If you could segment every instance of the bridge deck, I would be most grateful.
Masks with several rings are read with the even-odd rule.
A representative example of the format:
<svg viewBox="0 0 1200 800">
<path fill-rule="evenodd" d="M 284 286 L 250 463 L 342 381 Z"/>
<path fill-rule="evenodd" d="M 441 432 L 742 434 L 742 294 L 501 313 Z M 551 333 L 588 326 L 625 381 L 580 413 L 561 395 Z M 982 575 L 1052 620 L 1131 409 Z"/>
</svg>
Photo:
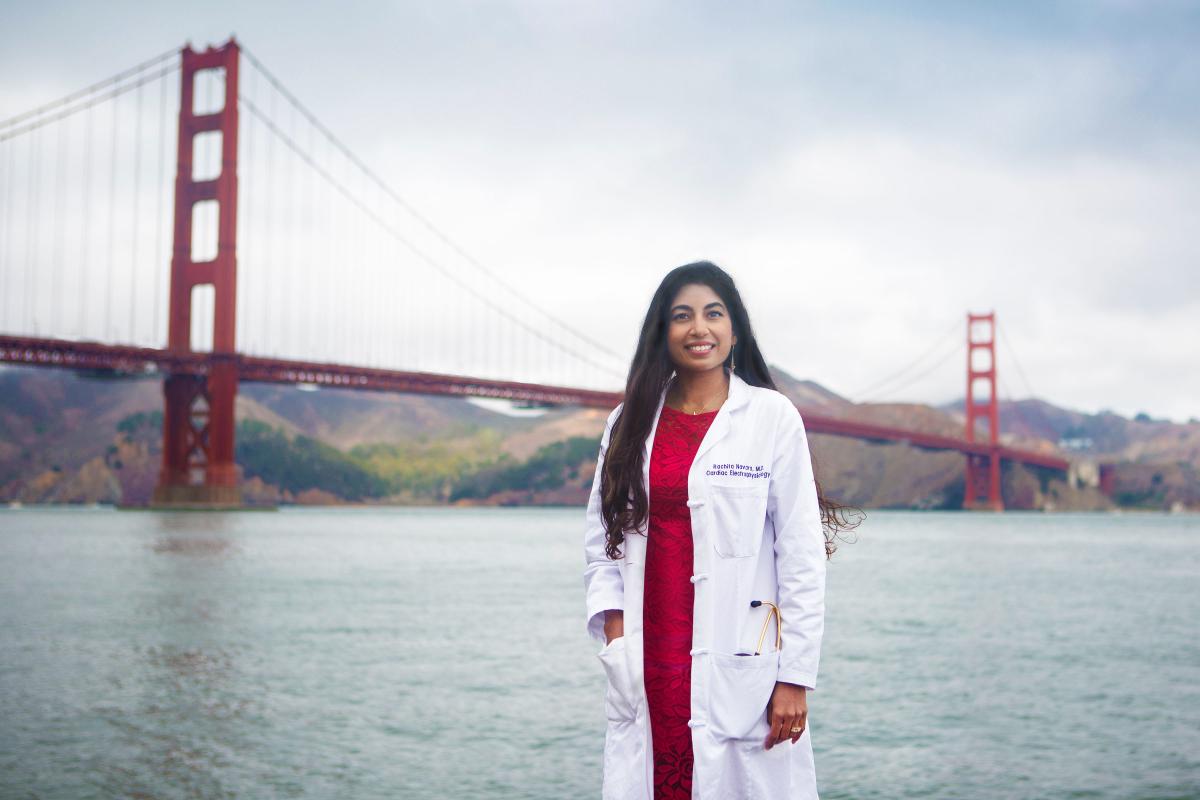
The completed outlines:
<svg viewBox="0 0 1200 800">
<path fill-rule="evenodd" d="M 402 371 L 236 355 L 201 353 L 176 353 L 160 349 L 52 339 L 0 336 L 0 362 L 37 366 L 106 371 L 134 375 L 157 374 L 167 372 L 206 374 L 213 360 L 231 358 L 238 361 L 239 380 L 253 382 L 300 383 L 331 387 L 422 394 L 487 397 L 527 402 L 611 409 L 621 400 L 621 393 L 505 381 L 435 373 Z M 983 456 L 991 453 L 987 443 L 839 418 L 801 407 L 807 430 L 812 433 L 841 436 L 882 443 L 902 443 L 927 450 L 947 450 Z M 1006 460 L 1066 472 L 1070 462 L 1052 454 L 1000 446 L 1000 457 Z"/>
</svg>

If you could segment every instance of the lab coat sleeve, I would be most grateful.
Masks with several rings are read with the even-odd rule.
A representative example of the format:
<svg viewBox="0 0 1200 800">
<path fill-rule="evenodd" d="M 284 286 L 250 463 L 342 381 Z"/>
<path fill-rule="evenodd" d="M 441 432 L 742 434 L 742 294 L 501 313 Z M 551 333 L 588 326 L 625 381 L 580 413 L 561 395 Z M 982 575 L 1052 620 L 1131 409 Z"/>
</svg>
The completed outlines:
<svg viewBox="0 0 1200 800">
<path fill-rule="evenodd" d="M 620 412 L 622 403 L 609 416 L 601 441 L 596 469 L 586 512 L 584 546 L 586 564 L 584 574 L 587 616 L 587 630 L 590 636 L 604 642 L 604 612 L 609 609 L 624 610 L 623 580 L 618 563 L 608 558 L 605 551 L 606 535 L 601 513 L 600 483 L 605 453 L 607 449 L 613 423 Z"/>
<path fill-rule="evenodd" d="M 768 506 L 775 533 L 774 549 L 778 588 L 778 603 L 783 623 L 779 681 L 815 688 L 824 622 L 824 601 L 826 564 L 825 541 L 808 441 L 801 415 L 789 399 L 782 398 L 787 407 L 783 409 L 777 430 L 777 448 L 770 483 Z"/>
</svg>

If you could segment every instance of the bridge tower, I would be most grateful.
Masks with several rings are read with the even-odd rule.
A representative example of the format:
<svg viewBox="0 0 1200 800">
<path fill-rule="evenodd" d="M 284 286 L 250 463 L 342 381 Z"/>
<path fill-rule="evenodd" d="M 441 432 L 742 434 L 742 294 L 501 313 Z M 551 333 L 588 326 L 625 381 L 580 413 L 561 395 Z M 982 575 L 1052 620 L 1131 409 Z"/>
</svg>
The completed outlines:
<svg viewBox="0 0 1200 800">
<path fill-rule="evenodd" d="M 238 381 L 235 333 L 237 268 L 236 254 L 239 46 L 232 37 L 225 45 L 199 52 L 186 45 L 181 54 L 181 86 L 174 207 L 173 250 L 170 275 L 168 349 L 176 357 L 164 382 L 164 420 L 163 457 L 154 498 L 154 505 L 224 507 L 241 505 L 241 496 L 234 454 L 234 407 Z M 194 289 L 211 285 L 214 295 L 212 352 L 201 358 L 192 358 L 192 318 Z M 217 231 L 216 256 L 210 260 L 193 261 L 193 216 L 197 204 L 216 203 Z M 217 177 L 195 180 L 193 166 L 194 143 L 199 135 L 220 136 L 221 170 Z M 195 110 L 195 78 L 206 69 L 224 73 L 224 99 L 220 109 Z"/>
<path fill-rule="evenodd" d="M 967 453 L 965 488 L 963 506 L 967 509 L 982 508 L 1003 511 L 1000 479 L 999 424 L 995 350 L 995 312 L 983 314 L 967 314 L 967 368 L 966 423 L 965 437 L 968 442 L 976 442 L 978 437 L 977 420 L 987 421 L 987 454 Z M 976 387 L 986 387 L 987 399 L 981 402 L 976 397 Z"/>
</svg>

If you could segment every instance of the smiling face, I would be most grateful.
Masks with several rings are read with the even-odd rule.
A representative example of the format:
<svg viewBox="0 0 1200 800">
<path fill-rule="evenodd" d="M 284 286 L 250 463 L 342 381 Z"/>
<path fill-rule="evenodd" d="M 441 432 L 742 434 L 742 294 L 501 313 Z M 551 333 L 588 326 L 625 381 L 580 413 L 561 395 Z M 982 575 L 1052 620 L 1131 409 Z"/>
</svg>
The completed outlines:
<svg viewBox="0 0 1200 800">
<path fill-rule="evenodd" d="M 703 284 L 688 284 L 681 288 L 671 304 L 667 332 L 667 344 L 670 357 L 679 372 L 701 372 L 720 368 L 727 359 L 736 341 L 729 313 L 724 303 L 712 288 Z"/>
</svg>

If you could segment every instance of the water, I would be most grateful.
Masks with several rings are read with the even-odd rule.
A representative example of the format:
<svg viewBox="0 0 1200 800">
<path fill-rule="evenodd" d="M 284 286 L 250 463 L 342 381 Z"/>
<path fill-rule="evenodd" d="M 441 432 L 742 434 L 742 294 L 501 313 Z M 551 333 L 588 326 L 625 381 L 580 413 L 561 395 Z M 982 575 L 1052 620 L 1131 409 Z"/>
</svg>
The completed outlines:
<svg viewBox="0 0 1200 800">
<path fill-rule="evenodd" d="M 25 509 L 0 512 L 0 793 L 5 798 L 274 798 L 581 798 L 598 796 L 603 727 L 603 674 L 583 626 L 579 509 L 284 510 L 278 513 L 209 514 Z M 854 544 L 844 545 L 830 566 L 827 629 L 818 689 L 810 697 L 811 727 L 822 798 L 1200 798 L 1200 519 L 1195 517 L 873 513 Z"/>
</svg>

